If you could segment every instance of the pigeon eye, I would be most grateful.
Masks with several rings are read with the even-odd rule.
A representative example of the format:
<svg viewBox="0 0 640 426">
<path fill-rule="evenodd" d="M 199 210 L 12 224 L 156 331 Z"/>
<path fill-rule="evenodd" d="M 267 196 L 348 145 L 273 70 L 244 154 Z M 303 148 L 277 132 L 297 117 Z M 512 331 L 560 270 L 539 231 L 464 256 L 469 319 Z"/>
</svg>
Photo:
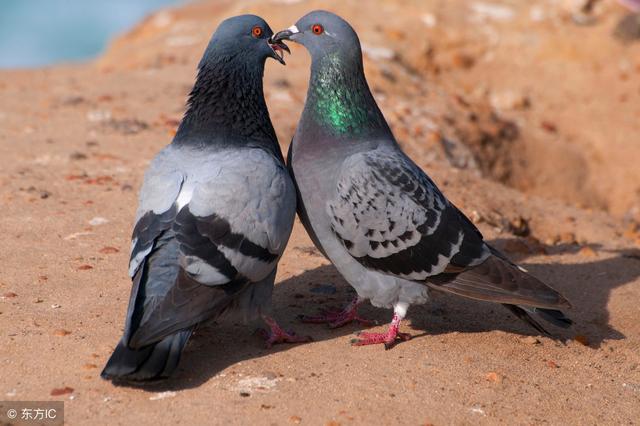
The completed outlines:
<svg viewBox="0 0 640 426">
<path fill-rule="evenodd" d="M 254 26 L 256 27 L 253 27 L 251 32 L 253 37 L 256 38 L 258 38 L 262 36 L 263 32 L 262 28 L 258 26 Z"/>
<path fill-rule="evenodd" d="M 319 24 L 316 24 L 312 26 L 312 32 L 316 35 L 321 35 L 324 31 L 324 30 L 323 26 Z"/>
</svg>

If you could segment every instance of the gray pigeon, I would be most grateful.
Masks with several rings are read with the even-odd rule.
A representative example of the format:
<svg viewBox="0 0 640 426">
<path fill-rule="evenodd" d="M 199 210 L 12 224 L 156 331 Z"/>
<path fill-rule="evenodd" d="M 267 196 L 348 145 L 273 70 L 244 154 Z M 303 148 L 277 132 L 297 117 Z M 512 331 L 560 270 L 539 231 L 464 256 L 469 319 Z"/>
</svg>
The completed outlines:
<svg viewBox="0 0 640 426">
<path fill-rule="evenodd" d="M 407 340 L 410 336 L 397 330 L 411 304 L 425 303 L 431 288 L 475 299 L 500 303 L 541 332 L 547 333 L 529 314 L 534 314 L 561 327 L 567 327 L 572 323 L 558 308 L 570 307 L 569 303 L 557 292 L 530 275 L 484 241 L 483 237 L 469 219 L 447 200 L 427 174 L 402 152 L 371 93 L 364 75 L 359 39 L 352 27 L 340 17 L 326 11 L 314 11 L 304 16 L 293 26 L 276 34 L 273 41 L 289 40 L 302 44 L 309 50 L 312 60 L 310 80 L 305 106 L 289 151 L 288 164 L 298 188 L 298 213 L 313 241 L 357 292 L 357 297 L 344 311 L 303 318 L 310 322 L 329 322 L 334 328 L 355 320 L 367 323 L 356 314 L 358 305 L 368 299 L 375 306 L 395 309 L 393 319 L 387 333 L 361 333 L 355 345 L 382 343 L 389 349 L 397 340 Z"/>
<path fill-rule="evenodd" d="M 173 141 L 155 157 L 146 173 L 140 196 L 133 235 L 129 271 L 133 283 L 124 334 L 102 373 L 102 378 L 129 381 L 151 380 L 168 377 L 176 367 L 185 344 L 198 324 L 215 319 L 227 311 L 240 311 L 248 321 L 262 316 L 271 329 L 267 343 L 305 341 L 306 339 L 283 331 L 268 314 L 277 263 L 285 248 L 291 232 L 295 215 L 295 188 L 286 169 L 264 99 L 262 78 L 266 58 L 271 57 L 283 63 L 282 52 L 288 48 L 281 42 L 268 42 L 273 30 L 258 16 L 245 15 L 226 19 L 213 35 L 200 63 L 197 78 L 189 97 L 187 110 Z"/>
</svg>

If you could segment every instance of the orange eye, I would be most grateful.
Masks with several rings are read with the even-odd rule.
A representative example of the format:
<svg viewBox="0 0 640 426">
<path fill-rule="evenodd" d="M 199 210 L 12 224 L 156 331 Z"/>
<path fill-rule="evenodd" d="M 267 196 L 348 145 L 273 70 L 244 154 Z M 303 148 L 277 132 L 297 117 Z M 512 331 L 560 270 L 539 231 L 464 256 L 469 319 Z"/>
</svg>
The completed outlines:
<svg viewBox="0 0 640 426">
<path fill-rule="evenodd" d="M 323 26 L 319 24 L 316 24 L 312 26 L 312 32 L 316 35 L 321 35 L 324 31 L 324 30 Z"/>
<path fill-rule="evenodd" d="M 252 32 L 251 32 L 253 37 L 257 38 L 261 37 L 263 33 L 263 29 L 261 27 L 257 26 L 256 26 L 252 28 Z"/>
</svg>

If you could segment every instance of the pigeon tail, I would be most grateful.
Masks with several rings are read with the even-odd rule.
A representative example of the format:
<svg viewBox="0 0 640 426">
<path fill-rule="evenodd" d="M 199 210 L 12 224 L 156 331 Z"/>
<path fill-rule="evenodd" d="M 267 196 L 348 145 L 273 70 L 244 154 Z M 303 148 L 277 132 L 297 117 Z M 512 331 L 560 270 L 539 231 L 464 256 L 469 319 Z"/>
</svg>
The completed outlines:
<svg viewBox="0 0 640 426">
<path fill-rule="evenodd" d="M 177 366 L 183 349 L 192 333 L 193 329 L 187 329 L 168 336 L 156 343 L 139 349 L 130 349 L 121 339 L 101 374 L 101 377 L 107 380 L 130 382 L 152 381 L 166 378 L 170 376 Z"/>
<path fill-rule="evenodd" d="M 530 314 L 534 314 L 558 327 L 566 329 L 570 327 L 573 323 L 573 321 L 564 315 L 562 311 L 551 309 L 538 308 L 523 306 L 519 306 L 507 304 L 502 304 L 517 317 L 530 325 L 539 332 L 549 337 L 554 337 L 540 323 L 533 318 Z"/>
</svg>

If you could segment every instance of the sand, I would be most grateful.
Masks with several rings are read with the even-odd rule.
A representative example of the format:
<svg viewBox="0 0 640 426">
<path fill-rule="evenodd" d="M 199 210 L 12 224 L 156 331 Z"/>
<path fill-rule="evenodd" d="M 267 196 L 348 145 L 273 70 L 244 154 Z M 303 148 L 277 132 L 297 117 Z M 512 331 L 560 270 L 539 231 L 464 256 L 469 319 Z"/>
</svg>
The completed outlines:
<svg viewBox="0 0 640 426">
<path fill-rule="evenodd" d="M 640 237 L 634 211 L 638 203 L 639 44 L 620 43 L 610 32 L 626 11 L 612 3 L 598 2 L 590 26 L 575 25 L 570 6 L 540 1 L 540 11 L 523 1 L 503 2 L 492 13 L 462 1 L 394 1 L 366 9 L 354 1 L 222 2 L 188 5 L 178 10 L 159 12 L 122 37 L 96 62 L 37 70 L 0 72 L 0 199 L 2 204 L 0 269 L 0 400 L 64 400 L 67 424 L 497 424 L 637 424 L 640 418 Z M 382 346 L 352 347 L 350 341 L 361 328 L 357 323 L 337 330 L 297 322 L 297 315 L 346 303 L 352 292 L 333 267 L 316 251 L 298 222 L 280 265 L 273 303 L 278 321 L 314 338 L 313 343 L 266 348 L 252 329 L 230 320 L 201 328 L 189 343 L 174 379 L 145 388 L 115 387 L 98 375 L 121 334 L 130 286 L 127 271 L 130 232 L 143 172 L 152 156 L 171 140 L 195 74 L 195 66 L 212 30 L 222 17 L 250 11 L 262 15 L 276 27 L 287 27 L 306 11 L 323 5 L 351 18 L 365 45 L 365 66 L 376 97 L 407 152 L 428 171 L 448 197 L 472 218 L 487 238 L 540 278 L 561 291 L 574 304 L 572 330 L 556 330 L 559 340 L 540 336 L 499 306 L 438 294 L 426 305 L 412 307 L 401 329 L 414 337 L 386 352 Z M 293 46 L 287 69 L 271 60 L 265 72 L 267 100 L 283 149 L 287 148 L 304 98 L 309 60 L 301 47 Z M 382 330 L 392 312 L 365 306 L 361 312 L 378 321 Z"/>
</svg>

